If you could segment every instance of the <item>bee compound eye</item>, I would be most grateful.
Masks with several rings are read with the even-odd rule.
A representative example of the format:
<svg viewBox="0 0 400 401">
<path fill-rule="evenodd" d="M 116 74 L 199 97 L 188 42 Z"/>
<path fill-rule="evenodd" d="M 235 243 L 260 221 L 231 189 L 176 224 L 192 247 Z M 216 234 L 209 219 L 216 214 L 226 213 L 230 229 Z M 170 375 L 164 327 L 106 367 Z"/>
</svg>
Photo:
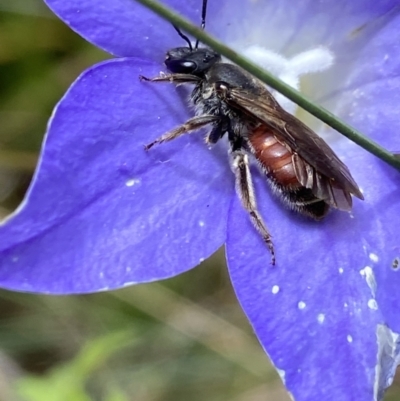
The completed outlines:
<svg viewBox="0 0 400 401">
<path fill-rule="evenodd" d="M 168 69 L 173 73 L 192 73 L 197 69 L 197 65 L 196 63 L 192 61 L 175 59 L 176 60 L 174 60 L 170 58 L 165 60 L 165 63 Z"/>
</svg>

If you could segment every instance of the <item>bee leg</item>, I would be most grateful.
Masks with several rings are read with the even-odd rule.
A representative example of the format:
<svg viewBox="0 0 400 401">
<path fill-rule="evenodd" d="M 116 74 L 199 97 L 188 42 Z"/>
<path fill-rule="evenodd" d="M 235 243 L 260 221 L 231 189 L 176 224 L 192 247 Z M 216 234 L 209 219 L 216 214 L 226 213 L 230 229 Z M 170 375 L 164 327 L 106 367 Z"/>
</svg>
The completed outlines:
<svg viewBox="0 0 400 401">
<path fill-rule="evenodd" d="M 275 252 L 271 237 L 258 211 L 256 202 L 249 164 L 248 155 L 244 151 L 239 149 L 232 152 L 232 157 L 233 161 L 232 163 L 236 181 L 236 189 L 245 210 L 250 214 L 250 218 L 252 223 L 258 232 L 259 232 L 270 251 L 272 260 L 271 261 L 272 265 L 275 265 Z"/>
<path fill-rule="evenodd" d="M 206 144 L 214 144 L 218 142 L 224 135 L 228 130 L 229 128 L 229 123 L 222 118 L 220 118 L 220 119 L 213 127 L 206 137 L 205 140 Z"/>
<path fill-rule="evenodd" d="M 175 139 L 182 135 L 191 131 L 199 129 L 206 125 L 217 121 L 220 119 L 218 116 L 210 115 L 203 115 L 197 116 L 189 119 L 185 123 L 178 127 L 166 133 L 151 143 L 145 146 L 145 150 L 148 150 L 155 145 L 158 144 Z"/>
<path fill-rule="evenodd" d="M 195 75 L 178 73 L 174 74 L 166 74 L 162 73 L 158 76 L 153 78 L 149 78 L 141 75 L 139 75 L 139 79 L 142 81 L 155 82 L 169 82 L 177 84 L 192 83 L 196 83 L 200 81 L 201 79 Z"/>
</svg>

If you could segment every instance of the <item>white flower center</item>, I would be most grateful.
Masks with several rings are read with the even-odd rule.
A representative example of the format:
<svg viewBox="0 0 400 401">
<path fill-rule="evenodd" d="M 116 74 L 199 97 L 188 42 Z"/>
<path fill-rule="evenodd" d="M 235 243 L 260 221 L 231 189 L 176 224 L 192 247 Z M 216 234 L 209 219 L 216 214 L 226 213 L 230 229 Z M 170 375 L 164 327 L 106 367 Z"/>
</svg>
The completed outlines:
<svg viewBox="0 0 400 401">
<path fill-rule="evenodd" d="M 326 70 L 333 65 L 334 59 L 333 53 L 325 47 L 320 47 L 308 50 L 300 53 L 291 58 L 287 58 L 277 53 L 264 48 L 258 45 L 253 45 L 243 51 L 244 55 L 294 88 L 300 91 L 302 82 L 301 79 L 303 75 L 321 72 Z M 276 99 L 285 110 L 293 114 L 298 113 L 298 106 L 281 94 L 273 90 L 271 90 Z"/>
</svg>

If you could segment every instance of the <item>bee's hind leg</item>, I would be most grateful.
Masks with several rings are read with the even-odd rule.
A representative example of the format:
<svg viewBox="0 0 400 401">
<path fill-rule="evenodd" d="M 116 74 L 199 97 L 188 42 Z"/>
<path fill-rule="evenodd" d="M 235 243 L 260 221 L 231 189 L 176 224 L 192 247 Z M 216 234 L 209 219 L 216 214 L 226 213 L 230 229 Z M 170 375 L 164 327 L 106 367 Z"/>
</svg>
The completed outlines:
<svg viewBox="0 0 400 401">
<path fill-rule="evenodd" d="M 269 249 L 271 254 L 271 261 L 272 265 L 275 265 L 275 252 L 271 237 L 261 216 L 257 208 L 253 184 L 250 169 L 248 156 L 243 149 L 237 149 L 232 151 L 231 155 L 232 159 L 232 165 L 235 176 L 236 185 L 236 189 L 243 206 L 250 216 L 251 221 L 253 225 L 262 237 Z"/>
</svg>

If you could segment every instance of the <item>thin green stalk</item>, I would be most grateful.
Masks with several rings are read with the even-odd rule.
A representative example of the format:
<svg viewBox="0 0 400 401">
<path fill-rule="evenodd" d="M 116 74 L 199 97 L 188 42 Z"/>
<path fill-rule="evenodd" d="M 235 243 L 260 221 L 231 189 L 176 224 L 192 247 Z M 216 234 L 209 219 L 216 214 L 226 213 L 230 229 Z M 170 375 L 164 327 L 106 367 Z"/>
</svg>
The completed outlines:
<svg viewBox="0 0 400 401">
<path fill-rule="evenodd" d="M 217 52 L 252 74 L 269 86 L 273 88 L 322 121 L 360 146 L 397 169 L 400 170 L 400 159 L 393 154 L 346 123 L 324 108 L 314 103 L 302 94 L 278 78 L 259 67 L 248 59 L 242 56 L 205 32 L 186 19 L 177 14 L 172 10 L 155 0 L 135 0 L 150 9 L 164 19 L 188 33 Z"/>
</svg>

